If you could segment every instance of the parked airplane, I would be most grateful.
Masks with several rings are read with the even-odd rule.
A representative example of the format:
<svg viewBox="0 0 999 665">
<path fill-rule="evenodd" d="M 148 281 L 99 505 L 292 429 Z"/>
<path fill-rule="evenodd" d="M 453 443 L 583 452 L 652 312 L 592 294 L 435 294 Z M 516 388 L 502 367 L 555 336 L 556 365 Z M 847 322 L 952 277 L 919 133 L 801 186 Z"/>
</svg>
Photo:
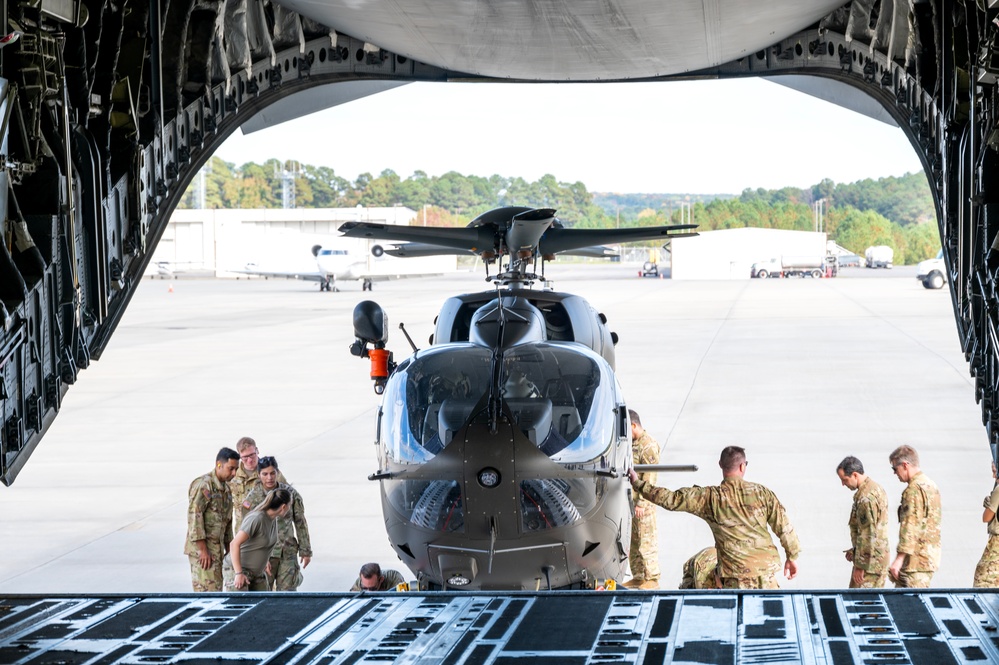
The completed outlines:
<svg viewBox="0 0 999 665">
<path fill-rule="evenodd" d="M 345 246 L 340 239 L 330 239 L 326 244 L 314 244 L 311 248 L 311 259 L 303 259 L 306 255 L 304 249 L 293 256 L 283 255 L 269 256 L 263 260 L 247 262 L 244 267 L 230 272 L 268 277 L 282 277 L 317 282 L 321 291 L 339 291 L 337 281 L 361 281 L 363 291 L 371 291 L 375 281 L 441 274 L 455 270 L 455 259 L 446 257 L 425 257 L 416 261 L 404 261 L 388 256 L 378 244 L 368 249 L 368 243 L 351 243 Z M 329 246 L 337 240 L 336 246 Z"/>
</svg>

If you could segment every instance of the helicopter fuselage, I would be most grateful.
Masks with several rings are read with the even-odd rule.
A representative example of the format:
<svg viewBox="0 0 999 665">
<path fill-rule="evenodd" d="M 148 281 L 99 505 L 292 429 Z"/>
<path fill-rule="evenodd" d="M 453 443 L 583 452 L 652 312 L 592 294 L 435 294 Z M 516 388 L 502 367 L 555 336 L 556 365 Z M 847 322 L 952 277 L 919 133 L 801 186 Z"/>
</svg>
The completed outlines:
<svg viewBox="0 0 999 665">
<path fill-rule="evenodd" d="M 626 570 L 632 508 L 626 471 L 632 460 L 627 410 L 614 374 L 614 336 L 607 328 L 605 318 L 579 296 L 518 287 L 452 297 L 441 308 L 432 345 L 397 364 L 385 383 L 376 434 L 380 469 L 372 478 L 379 480 L 387 531 L 392 546 L 425 588 L 527 590 L 594 587 L 608 579 L 621 580 Z"/>
</svg>

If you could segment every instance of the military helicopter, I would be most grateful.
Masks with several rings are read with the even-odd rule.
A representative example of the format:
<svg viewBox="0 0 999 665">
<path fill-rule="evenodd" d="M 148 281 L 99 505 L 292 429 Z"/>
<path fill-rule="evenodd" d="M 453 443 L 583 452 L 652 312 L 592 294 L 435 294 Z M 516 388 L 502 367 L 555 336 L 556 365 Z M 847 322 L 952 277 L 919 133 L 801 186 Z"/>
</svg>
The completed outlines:
<svg viewBox="0 0 999 665">
<path fill-rule="evenodd" d="M 383 396 L 376 427 L 379 470 L 368 478 L 379 481 L 388 537 L 399 557 L 417 576 L 421 589 L 500 590 L 585 589 L 622 579 L 627 564 L 631 514 L 627 469 L 631 466 L 630 424 L 625 401 L 614 373 L 617 335 L 608 329 L 605 318 L 580 296 L 552 291 L 544 277 L 544 264 L 560 253 L 604 257 L 614 253 L 603 244 L 696 235 L 693 224 L 626 229 L 582 230 L 566 228 L 552 209 L 506 206 L 482 214 L 464 228 L 430 228 L 351 222 L 338 228 L 345 236 L 403 242 L 372 250 L 398 256 L 475 253 L 483 260 L 492 290 L 450 297 L 442 306 L 429 347 L 419 351 L 406 333 L 414 354 L 397 364 L 388 350 L 388 317 L 378 304 L 366 300 L 355 307 L 353 355 L 370 359 L 375 392 Z"/>
</svg>

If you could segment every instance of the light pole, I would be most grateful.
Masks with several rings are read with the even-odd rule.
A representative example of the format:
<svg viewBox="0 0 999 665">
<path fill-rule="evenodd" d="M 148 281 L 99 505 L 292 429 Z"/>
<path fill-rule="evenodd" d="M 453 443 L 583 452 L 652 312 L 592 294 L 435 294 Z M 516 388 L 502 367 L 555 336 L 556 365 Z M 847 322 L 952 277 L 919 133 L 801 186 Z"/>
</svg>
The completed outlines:
<svg viewBox="0 0 999 665">
<path fill-rule="evenodd" d="M 813 204 L 813 214 L 815 231 L 820 232 L 824 230 L 824 206 L 827 199 L 824 198 L 816 200 Z"/>
</svg>

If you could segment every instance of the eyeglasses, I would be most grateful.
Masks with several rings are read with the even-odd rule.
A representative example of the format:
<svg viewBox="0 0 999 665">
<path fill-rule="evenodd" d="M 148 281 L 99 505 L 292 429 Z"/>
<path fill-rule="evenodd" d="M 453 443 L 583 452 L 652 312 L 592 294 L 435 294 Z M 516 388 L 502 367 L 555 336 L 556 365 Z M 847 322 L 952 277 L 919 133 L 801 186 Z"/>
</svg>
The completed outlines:
<svg viewBox="0 0 999 665">
<path fill-rule="evenodd" d="M 239 457 L 243 460 L 247 460 L 258 456 L 258 451 L 253 451 L 255 452 L 244 454 Z"/>
<path fill-rule="evenodd" d="M 276 460 L 274 456 L 264 456 L 259 459 L 258 465 L 260 468 L 277 467 Z"/>
</svg>

